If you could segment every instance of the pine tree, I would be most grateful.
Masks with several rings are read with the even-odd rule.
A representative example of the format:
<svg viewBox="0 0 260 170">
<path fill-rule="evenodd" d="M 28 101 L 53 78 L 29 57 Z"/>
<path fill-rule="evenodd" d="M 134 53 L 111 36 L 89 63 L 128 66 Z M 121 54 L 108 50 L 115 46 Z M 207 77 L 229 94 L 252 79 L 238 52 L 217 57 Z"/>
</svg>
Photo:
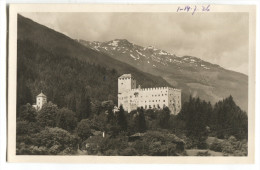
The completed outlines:
<svg viewBox="0 0 260 170">
<path fill-rule="evenodd" d="M 142 106 L 139 110 L 138 108 L 138 112 L 137 121 L 138 119 L 137 126 L 138 132 L 145 132 L 146 130 L 146 122 L 144 112 L 144 110 Z"/>
<path fill-rule="evenodd" d="M 119 111 L 118 113 L 117 111 L 116 121 L 117 119 L 117 124 L 120 128 L 121 131 L 126 131 L 127 129 L 128 124 L 127 126 L 127 120 L 125 115 L 124 110 L 121 104 Z"/>
<path fill-rule="evenodd" d="M 89 118 L 91 114 L 91 101 L 88 95 L 87 94 L 85 89 L 82 89 L 82 93 L 81 94 L 79 107 L 78 112 L 78 120 L 81 121 L 83 119 Z"/>
</svg>

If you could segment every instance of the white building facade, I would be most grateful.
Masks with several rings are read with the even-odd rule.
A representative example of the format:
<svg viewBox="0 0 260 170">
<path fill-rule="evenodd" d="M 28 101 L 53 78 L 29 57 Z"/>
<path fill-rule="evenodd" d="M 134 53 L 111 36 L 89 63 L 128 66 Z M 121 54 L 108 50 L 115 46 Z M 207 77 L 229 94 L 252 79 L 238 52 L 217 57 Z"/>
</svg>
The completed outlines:
<svg viewBox="0 0 260 170">
<path fill-rule="evenodd" d="M 140 86 L 136 89 L 136 81 L 134 77 L 130 74 L 124 74 L 118 78 L 118 107 L 123 106 L 124 110 L 130 111 L 135 110 L 139 107 L 143 107 L 145 109 L 162 109 L 167 106 L 170 110 L 172 114 L 176 115 L 180 112 L 181 108 L 181 91 L 182 90 L 169 87 L 142 88 Z"/>
<path fill-rule="evenodd" d="M 37 111 L 41 110 L 43 105 L 47 103 L 47 96 L 45 95 L 41 92 L 40 94 L 36 96 L 36 102 L 33 106 Z"/>
</svg>

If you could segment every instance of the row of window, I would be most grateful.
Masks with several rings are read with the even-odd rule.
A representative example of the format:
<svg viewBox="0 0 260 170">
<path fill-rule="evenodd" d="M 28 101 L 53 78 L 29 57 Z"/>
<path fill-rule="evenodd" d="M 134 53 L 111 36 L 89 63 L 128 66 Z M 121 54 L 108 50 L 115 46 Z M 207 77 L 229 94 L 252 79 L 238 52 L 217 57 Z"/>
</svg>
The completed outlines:
<svg viewBox="0 0 260 170">
<path fill-rule="evenodd" d="M 146 109 L 150 108 L 148 109 L 156 108 L 160 109 L 160 107 L 158 103 L 156 107 L 156 105 L 151 106 L 153 105 L 146 106 L 148 105 L 145 105 L 145 109 Z M 164 105 L 163 103 L 163 107 L 166 107 L 165 103 Z"/>
<path fill-rule="evenodd" d="M 149 100 L 150 103 L 151 102 L 160 102 L 160 100 Z M 145 103 L 148 102 L 148 101 L 145 101 Z M 132 102 L 132 100 L 129 101 Z M 162 101 L 165 102 L 165 100 Z M 143 102 L 142 100 L 141 102 Z M 171 100 L 170 101 L 171 103 Z"/>
<path fill-rule="evenodd" d="M 160 94 L 156 95 L 152 95 L 152 97 L 158 97 L 163 96 L 165 95 L 163 94 L 160 95 Z M 173 96 L 173 94 L 170 94 L 170 96 Z M 135 95 L 135 97 L 138 97 L 138 95 Z M 139 96 L 142 98 L 144 96 Z M 165 94 L 166 97 L 168 95 L 166 94 Z M 146 97 L 148 97 L 147 94 Z M 129 97 L 132 98 L 132 96 Z M 179 95 L 178 98 L 180 97 Z"/>
<path fill-rule="evenodd" d="M 156 96 L 161 97 L 159 96 L 161 95 L 152 95 L 152 97 L 158 97 Z M 138 97 L 138 95 L 135 95 L 135 97 Z M 164 95 L 163 93 L 161 96 L 164 96 Z M 139 96 L 142 98 L 144 96 Z M 166 97 L 168 95 L 166 94 L 165 94 Z M 132 98 L 132 96 L 129 97 Z M 148 97 L 147 95 L 146 97 Z"/>
</svg>

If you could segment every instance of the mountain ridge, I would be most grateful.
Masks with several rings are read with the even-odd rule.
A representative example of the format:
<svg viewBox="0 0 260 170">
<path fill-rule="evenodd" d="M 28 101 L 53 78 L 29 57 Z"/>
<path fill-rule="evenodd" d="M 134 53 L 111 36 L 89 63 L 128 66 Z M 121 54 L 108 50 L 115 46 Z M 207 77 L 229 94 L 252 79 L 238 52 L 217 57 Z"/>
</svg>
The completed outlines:
<svg viewBox="0 0 260 170">
<path fill-rule="evenodd" d="M 248 88 L 247 82 L 248 76 L 242 73 L 241 73 L 226 69 L 216 64 L 213 64 L 209 62 L 193 56 L 185 56 L 179 57 L 174 54 L 165 51 L 151 46 L 145 47 L 132 43 L 125 39 L 114 39 L 114 40 L 102 42 L 94 41 L 94 42 L 83 40 L 76 40 L 87 47 L 92 48 L 92 49 L 106 54 L 122 62 L 124 62 L 142 71 L 149 73 L 153 75 L 160 76 L 170 84 L 175 87 L 183 89 L 185 96 L 201 97 L 206 100 L 210 101 L 214 103 L 232 94 L 239 106 L 245 110 L 247 110 L 247 92 L 244 90 Z"/>
</svg>

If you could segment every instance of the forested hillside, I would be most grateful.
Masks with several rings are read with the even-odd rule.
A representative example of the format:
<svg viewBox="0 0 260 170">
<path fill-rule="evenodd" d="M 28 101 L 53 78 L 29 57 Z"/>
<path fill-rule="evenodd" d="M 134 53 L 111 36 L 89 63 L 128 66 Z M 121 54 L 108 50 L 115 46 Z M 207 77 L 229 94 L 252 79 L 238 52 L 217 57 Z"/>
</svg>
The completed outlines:
<svg viewBox="0 0 260 170">
<path fill-rule="evenodd" d="M 17 99 L 18 107 L 27 103 L 33 103 L 37 94 L 39 94 L 41 90 L 47 95 L 49 101 L 56 103 L 60 107 L 66 106 L 75 111 L 80 105 L 83 93 L 85 97 L 91 98 L 93 104 L 107 100 L 112 100 L 116 105 L 117 99 L 117 79 L 121 74 L 130 73 L 134 75 L 140 85 L 144 87 L 165 86 L 169 86 L 169 84 L 161 78 L 139 71 L 132 67 L 126 64 L 113 59 L 108 56 L 85 47 L 66 36 L 34 22 L 21 16 L 18 16 L 18 40 L 17 44 L 18 64 L 18 72 L 17 76 L 18 81 L 17 92 L 18 97 Z"/>
</svg>

